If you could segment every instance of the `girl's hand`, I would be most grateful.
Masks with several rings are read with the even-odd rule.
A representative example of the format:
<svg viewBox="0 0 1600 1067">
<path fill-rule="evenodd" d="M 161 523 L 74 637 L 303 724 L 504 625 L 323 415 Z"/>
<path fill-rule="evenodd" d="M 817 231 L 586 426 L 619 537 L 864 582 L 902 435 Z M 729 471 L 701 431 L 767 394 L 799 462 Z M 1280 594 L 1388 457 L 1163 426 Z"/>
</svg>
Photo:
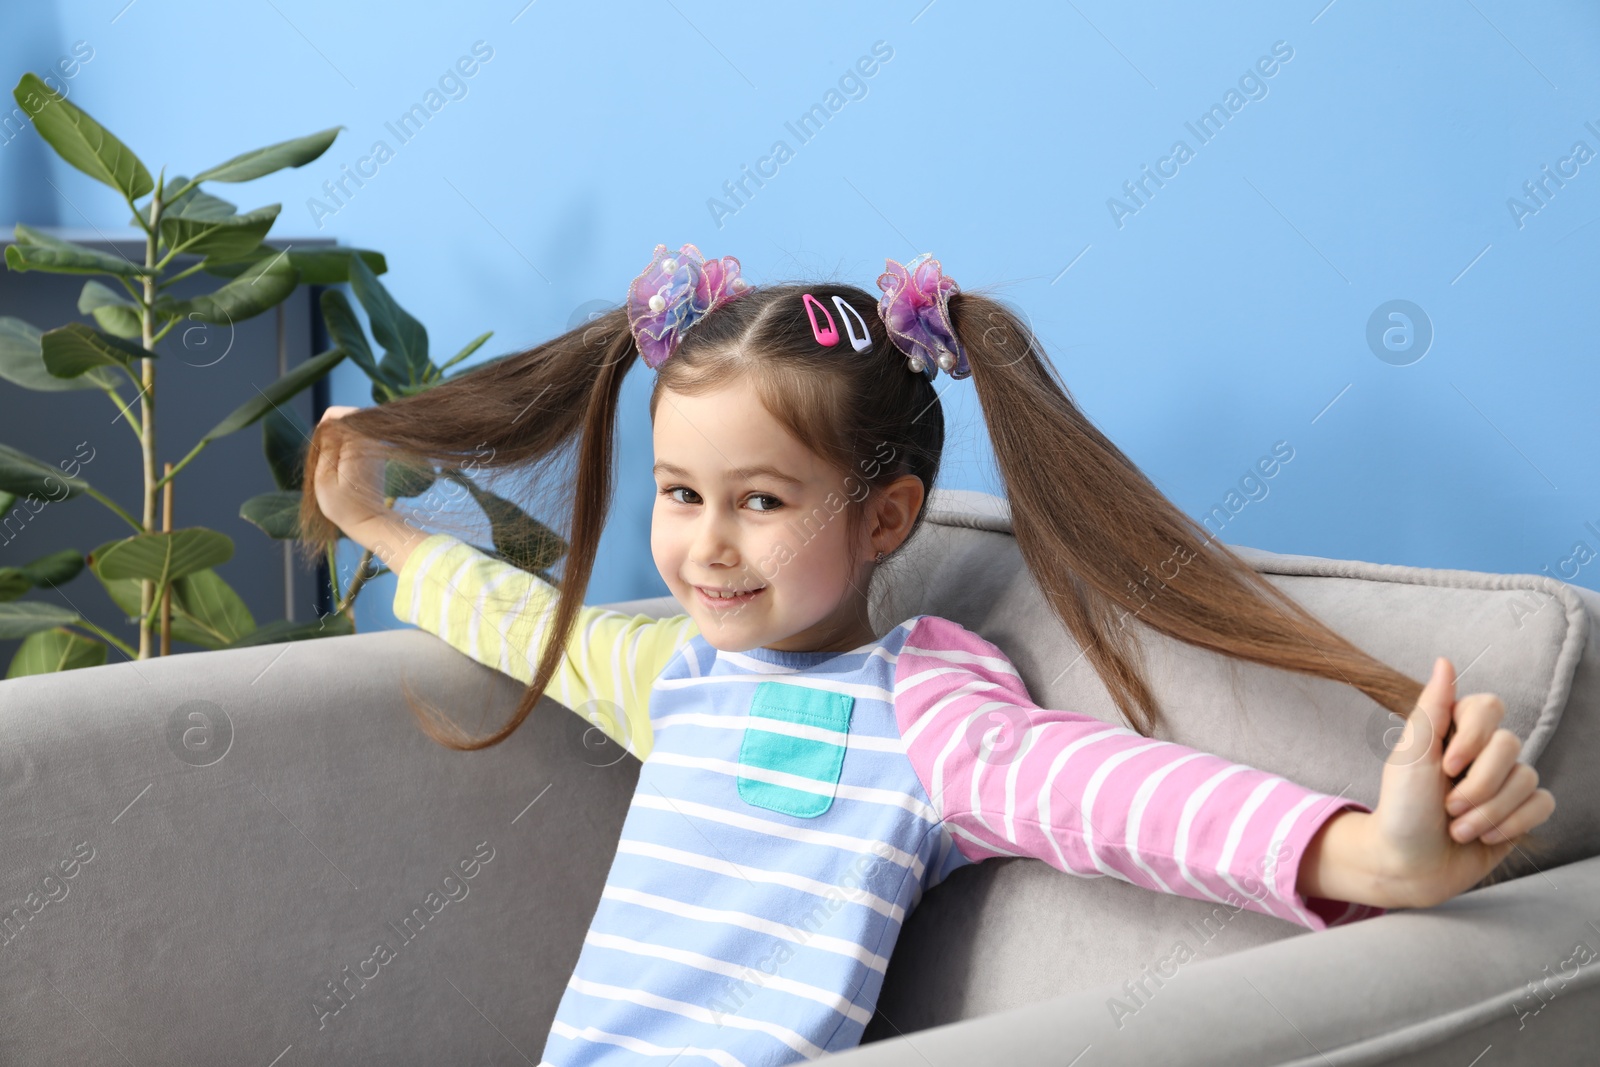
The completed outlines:
<svg viewBox="0 0 1600 1067">
<path fill-rule="evenodd" d="M 1455 673 L 1449 660 L 1441 656 L 1383 770 L 1379 801 L 1371 817 L 1376 869 L 1395 907 L 1426 907 L 1445 901 L 1477 884 L 1513 848 L 1520 836 L 1544 822 L 1554 810 L 1554 795 L 1538 786 L 1538 773 L 1529 765 L 1517 761 L 1522 742 L 1512 731 L 1498 727 L 1506 711 L 1498 695 L 1477 693 L 1455 700 Z M 1455 728 L 1446 750 L 1443 741 L 1453 722 Z M 1459 784 L 1451 780 L 1467 768 Z"/>
<path fill-rule="evenodd" d="M 325 442 L 316 464 L 314 488 L 316 500 L 323 514 L 347 536 L 369 548 L 371 535 L 363 532 L 371 528 L 375 520 L 386 523 L 392 515 L 383 502 L 384 462 L 381 457 L 360 454 L 347 439 L 345 447 L 333 448 Z M 358 409 L 351 406 L 332 406 L 325 411 L 317 426 L 336 420 Z"/>
</svg>

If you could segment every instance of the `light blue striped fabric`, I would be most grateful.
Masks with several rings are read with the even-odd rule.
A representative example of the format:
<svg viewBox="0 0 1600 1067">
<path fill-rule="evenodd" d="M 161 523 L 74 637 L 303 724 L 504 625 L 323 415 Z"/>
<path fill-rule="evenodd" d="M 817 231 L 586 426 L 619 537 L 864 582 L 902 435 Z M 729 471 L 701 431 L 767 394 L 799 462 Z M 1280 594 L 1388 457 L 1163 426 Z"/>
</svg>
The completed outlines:
<svg viewBox="0 0 1600 1067">
<path fill-rule="evenodd" d="M 719 652 L 697 635 L 672 659 L 652 687 L 650 713 L 656 743 L 644 763 L 604 890 L 541 1057 L 551 1067 L 658 1063 L 665 1067 L 773 1067 L 855 1047 L 871 1017 L 901 925 L 925 892 L 968 861 L 955 847 L 905 754 L 895 719 L 893 693 L 896 658 L 915 619 L 911 618 L 872 644 L 844 653 Z"/>
</svg>

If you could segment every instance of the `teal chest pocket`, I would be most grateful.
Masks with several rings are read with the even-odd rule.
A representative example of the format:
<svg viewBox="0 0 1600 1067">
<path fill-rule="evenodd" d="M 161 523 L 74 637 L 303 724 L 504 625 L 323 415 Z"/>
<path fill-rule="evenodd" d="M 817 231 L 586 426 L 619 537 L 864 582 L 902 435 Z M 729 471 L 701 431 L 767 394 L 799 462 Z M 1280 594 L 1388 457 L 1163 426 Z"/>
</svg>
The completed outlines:
<svg viewBox="0 0 1600 1067">
<path fill-rule="evenodd" d="M 749 804 L 802 818 L 814 818 L 826 812 L 832 804 L 844 760 L 854 698 L 848 695 L 777 681 L 765 681 L 758 684 L 748 712 L 750 718 L 743 735 L 739 757 L 738 795 Z"/>
</svg>

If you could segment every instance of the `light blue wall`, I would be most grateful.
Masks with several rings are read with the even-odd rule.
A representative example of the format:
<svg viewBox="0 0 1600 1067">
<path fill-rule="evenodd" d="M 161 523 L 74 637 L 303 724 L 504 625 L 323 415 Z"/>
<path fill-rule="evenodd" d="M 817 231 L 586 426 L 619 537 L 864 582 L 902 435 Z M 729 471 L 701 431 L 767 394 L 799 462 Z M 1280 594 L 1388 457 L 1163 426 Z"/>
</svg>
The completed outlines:
<svg viewBox="0 0 1600 1067">
<path fill-rule="evenodd" d="M 821 273 L 871 287 L 884 260 L 932 250 L 965 286 L 996 285 L 1028 314 L 1087 413 L 1191 515 L 1257 493 L 1218 530 L 1225 541 L 1279 551 L 1486 571 L 1545 572 L 1600 589 L 1600 564 L 1560 569 L 1579 541 L 1600 552 L 1596 251 L 1600 249 L 1600 157 L 1534 202 L 1522 188 L 1574 152 L 1600 153 L 1600 10 L 1579 0 L 1524 6 L 1501 0 L 1401 4 L 1128 5 L 1111 3 L 718 5 L 692 0 L 630 4 L 210 3 L 187 0 L 8 5 L 0 47 L 8 90 L 24 68 L 42 72 L 81 39 L 95 49 L 72 83 L 72 96 L 150 160 L 190 171 L 244 149 L 339 123 L 349 128 L 321 161 L 253 184 L 250 203 L 284 201 L 279 234 L 321 234 L 388 253 L 388 284 L 447 353 L 486 328 L 496 332 L 485 356 L 553 336 L 587 300 L 619 301 L 658 241 L 738 256 L 754 282 Z M 627 389 L 618 500 L 588 600 L 598 603 L 666 592 L 649 559 L 648 376 L 639 372 Z M 31 134 L 0 150 L 0 213 L 30 222 L 120 226 L 126 215 L 111 192 L 45 157 Z M 970 380 L 944 392 L 951 431 L 945 485 L 1000 492 Z M 1426 356 L 1403 367 L 1379 358 L 1366 339 L 1373 311 L 1398 298 L 1420 306 L 1434 333 Z M 494 53 L 408 144 L 385 129 L 480 40 Z M 805 144 L 787 128 L 878 43 L 892 54 Z M 397 151 L 320 229 L 306 203 L 381 138 Z M 715 221 L 707 203 L 783 139 L 794 155 L 731 216 Z M 1181 140 L 1193 154 L 1142 206 L 1122 191 Z M 1203 144 L 1188 125 L 1242 84 L 1225 128 Z M 1294 453 L 1271 479 L 1251 484 L 1248 472 L 1281 441 Z M 335 380 L 335 403 L 369 402 L 354 370 Z M 1275 48 L 1284 56 L 1259 83 L 1247 76 Z M 1508 204 L 1518 197 L 1538 209 L 1517 220 Z M 1111 200 L 1138 209 L 1115 220 Z"/>
</svg>

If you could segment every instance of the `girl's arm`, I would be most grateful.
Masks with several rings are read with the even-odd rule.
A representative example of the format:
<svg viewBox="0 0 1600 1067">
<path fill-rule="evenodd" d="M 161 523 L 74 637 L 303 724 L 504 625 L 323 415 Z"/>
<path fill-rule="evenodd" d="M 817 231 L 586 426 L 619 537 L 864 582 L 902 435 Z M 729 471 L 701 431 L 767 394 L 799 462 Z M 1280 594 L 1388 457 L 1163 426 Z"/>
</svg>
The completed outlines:
<svg viewBox="0 0 1600 1067">
<path fill-rule="evenodd" d="M 393 606 L 396 617 L 437 635 L 461 652 L 526 684 L 532 681 L 558 594 L 558 589 L 529 572 L 493 558 L 449 534 L 433 534 L 416 541 L 401 561 Z M 653 747 L 647 700 L 653 683 L 675 654 L 697 631 L 687 614 L 658 619 L 583 605 L 568 648 L 547 691 L 550 696 L 600 727 L 607 735 L 643 761 Z"/>
<path fill-rule="evenodd" d="M 1455 700 L 1451 664 L 1441 657 L 1383 771 L 1378 809 L 1299 786 L 1276 775 L 1071 712 L 1037 707 L 1001 650 L 955 623 L 926 615 L 909 632 L 896 669 L 896 712 L 911 761 L 958 847 L 972 861 L 1005 854 L 1038 857 L 1071 874 L 1113 876 L 1160 891 L 1246 907 L 1319 929 L 1381 914 L 1388 907 L 1424 907 L 1442 902 L 1480 882 L 1526 832 L 1549 817 L 1555 802 L 1530 766 L 1517 762 L 1520 739 L 1498 727 L 1505 708 L 1491 693 Z M 1447 751 L 1442 741 L 1453 722 L 1456 729 Z"/>
<path fill-rule="evenodd" d="M 383 504 L 384 459 L 350 441 L 325 440 L 313 476 L 318 509 L 348 537 L 369 550 L 398 576 L 394 607 L 396 616 L 433 633 L 477 661 L 530 684 L 543 649 L 558 590 L 529 572 L 490 557 L 448 534 L 424 535 Z M 583 605 L 570 643 L 546 691 L 643 761 L 653 747 L 647 700 L 654 681 L 680 647 L 697 632 L 686 614 L 659 620 Z M 354 412 L 353 406 L 334 406 L 326 410 L 318 427 Z"/>
<path fill-rule="evenodd" d="M 1381 900 L 1358 893 L 1327 898 L 1298 884 L 1302 861 L 1323 828 L 1348 827 L 1349 815 L 1370 812 L 1364 804 L 1302 787 L 1282 777 L 1074 712 L 1037 707 L 1006 656 L 993 644 L 949 620 L 924 615 L 910 630 L 896 665 L 895 711 L 912 764 L 960 851 L 973 862 L 997 856 L 1028 856 L 1082 877 L 1109 875 L 1149 889 L 1254 910 L 1319 930 L 1384 913 Z"/>
</svg>

